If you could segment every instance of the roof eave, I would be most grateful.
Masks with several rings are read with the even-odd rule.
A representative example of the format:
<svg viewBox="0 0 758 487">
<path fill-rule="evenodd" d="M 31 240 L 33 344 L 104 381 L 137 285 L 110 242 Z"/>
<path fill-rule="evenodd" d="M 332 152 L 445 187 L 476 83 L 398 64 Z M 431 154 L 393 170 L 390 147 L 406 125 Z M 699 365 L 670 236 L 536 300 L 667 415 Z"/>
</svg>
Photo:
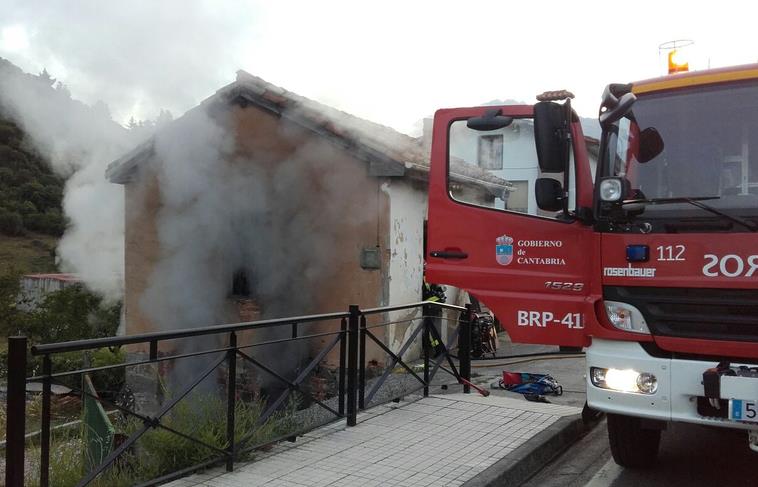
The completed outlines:
<svg viewBox="0 0 758 487">
<path fill-rule="evenodd" d="M 154 138 L 150 138 L 120 158 L 112 162 L 107 166 L 105 174 L 106 178 L 111 182 L 117 184 L 126 184 L 132 182 L 136 179 L 140 165 L 148 161 L 154 154 Z"/>
<path fill-rule="evenodd" d="M 323 126 L 306 118 L 293 115 L 294 111 L 285 109 L 268 100 L 260 94 L 245 85 L 232 87 L 229 93 L 219 93 L 228 96 L 227 103 L 234 104 L 242 100 L 315 134 L 322 137 L 344 149 L 365 162 L 369 164 L 369 175 L 377 177 L 401 177 L 405 175 L 405 166 L 403 162 L 389 156 L 366 144 L 342 137 L 328 130 Z"/>
<path fill-rule="evenodd" d="M 202 102 L 197 108 L 209 109 L 222 103 L 228 105 L 253 105 L 273 115 L 283 119 L 324 138 L 347 151 L 368 164 L 368 175 L 376 177 L 403 177 L 407 173 L 404 162 L 391 157 L 368 145 L 355 140 L 342 137 L 328 130 L 323 126 L 304 117 L 298 117 L 295 110 L 288 110 L 265 98 L 262 93 L 243 83 L 236 82 L 219 89 L 216 93 Z M 137 178 L 139 166 L 154 156 L 154 137 L 109 164 L 106 170 L 106 177 L 111 183 L 124 184 L 132 182 Z"/>
</svg>

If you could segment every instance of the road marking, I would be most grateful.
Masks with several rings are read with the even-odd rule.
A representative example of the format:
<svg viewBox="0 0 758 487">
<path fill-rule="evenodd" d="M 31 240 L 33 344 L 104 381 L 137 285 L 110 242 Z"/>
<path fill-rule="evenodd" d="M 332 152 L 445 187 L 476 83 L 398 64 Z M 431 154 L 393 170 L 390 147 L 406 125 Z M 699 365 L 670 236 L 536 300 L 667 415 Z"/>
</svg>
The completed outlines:
<svg viewBox="0 0 758 487">
<path fill-rule="evenodd" d="M 601 467 L 585 486 L 586 487 L 605 487 L 609 486 L 620 476 L 624 468 L 616 464 L 612 458 L 602 467 Z"/>
</svg>

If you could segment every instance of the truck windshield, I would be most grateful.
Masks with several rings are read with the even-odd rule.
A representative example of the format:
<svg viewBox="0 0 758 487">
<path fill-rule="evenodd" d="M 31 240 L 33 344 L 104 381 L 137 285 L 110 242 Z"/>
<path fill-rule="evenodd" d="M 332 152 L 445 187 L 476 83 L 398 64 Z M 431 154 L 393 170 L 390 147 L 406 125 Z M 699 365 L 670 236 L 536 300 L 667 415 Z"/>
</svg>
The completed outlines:
<svg viewBox="0 0 758 487">
<path fill-rule="evenodd" d="M 717 211 L 708 211 L 703 206 L 675 200 L 636 206 L 626 213 L 632 221 L 649 223 L 648 228 L 656 232 L 743 232 L 752 230 L 727 216 L 732 215 L 748 221 L 758 222 L 758 86 L 742 84 L 691 89 L 673 92 L 640 96 L 628 118 L 623 118 L 612 127 L 608 136 L 607 152 L 602 173 L 609 176 L 623 176 L 630 182 L 634 198 L 642 200 L 709 198 L 703 203 Z M 644 163 L 638 161 L 638 155 L 645 152 L 644 139 L 639 134 L 648 127 L 656 128 L 663 141 L 664 149 L 657 156 Z"/>
</svg>

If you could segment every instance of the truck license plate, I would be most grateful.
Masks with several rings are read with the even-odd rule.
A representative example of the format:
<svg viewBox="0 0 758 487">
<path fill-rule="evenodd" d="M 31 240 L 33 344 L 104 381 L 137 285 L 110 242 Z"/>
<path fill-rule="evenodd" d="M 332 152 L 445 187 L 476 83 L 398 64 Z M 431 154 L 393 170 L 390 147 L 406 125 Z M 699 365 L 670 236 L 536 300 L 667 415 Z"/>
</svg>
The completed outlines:
<svg viewBox="0 0 758 487">
<path fill-rule="evenodd" d="M 745 400 L 731 399 L 729 402 L 729 419 L 731 420 L 747 422 L 758 422 L 758 401 L 750 400 Z"/>
</svg>

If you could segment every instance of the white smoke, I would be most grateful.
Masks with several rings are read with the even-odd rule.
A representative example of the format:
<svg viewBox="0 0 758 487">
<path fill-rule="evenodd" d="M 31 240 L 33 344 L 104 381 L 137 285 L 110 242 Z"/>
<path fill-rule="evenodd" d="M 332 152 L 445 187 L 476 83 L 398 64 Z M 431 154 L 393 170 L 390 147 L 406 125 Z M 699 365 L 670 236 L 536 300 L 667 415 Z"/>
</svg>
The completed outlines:
<svg viewBox="0 0 758 487">
<path fill-rule="evenodd" d="M 161 202 L 157 223 L 160 256 L 140 302 L 141 307 L 159 329 L 206 325 L 230 316 L 229 302 L 233 272 L 243 269 L 248 273 L 253 298 L 261 305 L 265 317 L 279 317 L 313 313 L 318 282 L 326 283 L 347 260 L 357 264 L 357 255 L 337 255 L 335 243 L 343 233 L 376 214 L 367 207 L 365 214 L 353 208 L 349 211 L 342 207 L 343 197 L 351 192 L 350 175 L 335 173 L 331 165 L 336 150 L 321 141 L 306 142 L 286 156 L 258 149 L 253 152 L 239 150 L 231 120 L 220 114 L 214 119 L 199 108 L 158 133 L 155 138 L 155 158 L 151 169 L 157 177 Z M 285 139 L 290 136 L 283 125 L 277 135 Z"/>
<path fill-rule="evenodd" d="M 70 98 L 65 89 L 54 90 L 44 79 L 24 74 L 9 63 L 0 60 L 0 109 L 23 129 L 28 140 L 40 154 L 50 162 L 54 171 L 67 179 L 62 209 L 70 222 L 58 248 L 61 271 L 78 273 L 90 288 L 111 300 L 121 299 L 123 293 L 123 189 L 105 180 L 104 173 L 106 165 L 124 151 L 134 142 L 124 128 L 104 117 L 102 113 Z"/>
<path fill-rule="evenodd" d="M 157 179 L 161 204 L 155 221 L 160 252 L 138 306 L 157 329 L 166 330 L 240 321 L 232 291 L 233 273 L 244 269 L 250 282 L 250 297 L 260 307 L 263 319 L 335 311 L 322 308 L 325 291 L 340 269 L 358 265 L 359 248 L 348 254 L 338 251 L 340 238 L 348 238 L 355 225 L 375 220 L 377 213 L 368 203 L 365 208 L 344 208 L 343 201 L 356 201 L 355 175 L 365 173 L 367 167 L 350 160 L 355 172 L 340 170 L 333 164 L 340 151 L 318 137 L 307 135 L 284 122 L 276 122 L 276 133 L 267 135 L 280 141 L 269 150 L 260 148 L 266 144 L 246 144 L 240 139 L 254 137 L 253 129 L 241 128 L 234 109 L 224 107 L 211 116 L 201 106 L 157 133 L 154 140 L 154 157 L 135 182 L 149 190 L 153 176 Z M 249 352 L 284 376 L 292 376 L 311 350 L 307 342 L 302 341 L 257 347 Z M 175 384 L 195 375 L 207 361 L 176 363 Z M 289 326 L 255 331 L 254 338 L 257 342 L 288 337 Z M 176 345 L 186 352 L 209 348 L 207 337 L 202 343 L 191 341 Z M 276 388 L 266 375 L 258 379 Z M 302 326 L 299 334 L 307 333 L 307 326 Z M 370 201 L 374 195 L 360 195 Z M 248 344 L 249 335 L 240 342 Z"/>
<path fill-rule="evenodd" d="M 199 102 L 198 97 L 214 89 L 242 64 L 244 42 L 256 23 L 257 18 L 246 1 L 222 2 L 204 2 L 132 0 L 128 3 L 87 0 L 72 0 L 64 3 L 52 2 L 37 4 L 23 0 L 0 0 L 0 29 L 16 27 L 27 34 L 27 45 L 24 49 L 4 50 L 0 42 L 0 54 L 28 71 L 39 72 L 43 67 L 63 78 L 76 97 L 91 104 L 100 98 L 112 107 L 115 120 L 125 125 L 130 116 L 142 119 L 154 117 L 159 107 L 168 108 L 175 113 L 182 113 Z"/>
</svg>

